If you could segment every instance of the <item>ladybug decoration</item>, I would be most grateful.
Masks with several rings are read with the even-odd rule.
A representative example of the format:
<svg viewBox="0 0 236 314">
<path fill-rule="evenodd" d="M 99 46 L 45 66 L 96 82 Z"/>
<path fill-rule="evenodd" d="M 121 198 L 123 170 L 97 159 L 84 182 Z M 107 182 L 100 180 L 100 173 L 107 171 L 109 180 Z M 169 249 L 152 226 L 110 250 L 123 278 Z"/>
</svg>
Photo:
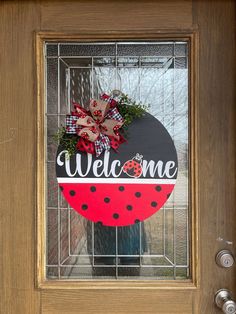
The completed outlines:
<svg viewBox="0 0 236 314">
<path fill-rule="evenodd" d="M 100 110 L 95 110 L 93 113 L 94 116 L 97 117 L 102 117 L 102 111 Z"/>
<path fill-rule="evenodd" d="M 129 176 L 135 178 L 139 178 L 142 173 L 142 161 L 143 155 L 141 155 L 137 153 L 135 157 L 134 157 L 130 160 L 126 161 L 123 167 L 123 172 L 127 174 Z"/>
</svg>

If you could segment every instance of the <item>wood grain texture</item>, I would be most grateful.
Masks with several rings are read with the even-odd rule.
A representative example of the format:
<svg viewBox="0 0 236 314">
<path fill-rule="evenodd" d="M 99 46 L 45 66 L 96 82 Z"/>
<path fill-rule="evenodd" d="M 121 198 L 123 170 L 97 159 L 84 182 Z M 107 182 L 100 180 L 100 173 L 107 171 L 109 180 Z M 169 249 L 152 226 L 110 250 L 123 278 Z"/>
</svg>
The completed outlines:
<svg viewBox="0 0 236 314">
<path fill-rule="evenodd" d="M 1 115 L 0 141 L 1 159 L 0 167 L 1 179 L 1 188 L 0 244 L 0 314 L 36 314 L 40 312 L 40 293 L 34 289 L 35 253 L 34 241 L 35 235 L 35 156 L 35 109 L 36 104 L 34 82 L 34 40 L 33 33 L 39 26 L 39 20 L 37 10 L 37 3 L 11 1 L 13 2 L 0 2 L 0 93 Z"/>
<path fill-rule="evenodd" d="M 177 292 L 167 292 L 147 290 L 121 291 L 117 290 L 112 291 L 108 290 L 96 291 L 90 290 L 82 290 L 80 291 L 70 291 L 58 293 L 58 291 L 44 291 L 42 294 L 42 310 L 44 314 L 73 314 L 77 313 L 86 314 L 90 313 L 105 314 L 149 314 L 153 313 L 168 314 L 172 313 L 175 314 L 188 314 L 192 313 L 192 300 L 193 294 L 191 293 L 187 294 L 184 292 L 175 291 Z"/>
<path fill-rule="evenodd" d="M 235 105 L 235 83 L 236 79 L 235 56 L 235 1 L 193 1 L 193 7 L 191 1 L 103 1 L 90 1 L 9 1 L 0 3 L 0 101 L 1 107 L 0 152 L 3 161 L 0 165 L 1 180 L 0 249 L 0 314 L 31 314 L 44 313 L 48 314 L 93 313 L 117 314 L 136 313 L 150 314 L 154 313 L 203 314 L 212 314 L 221 313 L 213 304 L 214 291 L 225 286 L 236 293 L 236 268 L 227 270 L 218 268 L 215 263 L 215 254 L 222 248 L 229 248 L 235 253 L 235 246 L 228 243 L 236 241 L 235 216 L 236 218 L 235 197 L 235 130 L 236 126 Z M 193 26 L 199 27 L 199 77 L 199 111 L 199 174 L 200 226 L 201 267 L 200 288 L 196 291 L 178 291 L 175 286 L 172 290 L 145 289 L 127 290 L 123 289 L 52 290 L 38 291 L 34 286 L 35 256 L 35 206 L 36 190 L 35 183 L 36 169 L 36 103 L 34 51 L 34 31 L 78 32 L 82 30 L 103 32 L 107 30 L 124 31 L 152 30 L 168 29 L 176 31 L 184 29 L 189 31 Z"/>
<path fill-rule="evenodd" d="M 192 1 L 167 1 L 163 0 L 159 1 L 120 1 L 116 0 L 110 1 L 103 0 L 101 1 L 43 1 L 41 6 L 42 24 L 42 30 L 65 31 L 94 30 L 114 30 L 155 29 L 161 29 L 165 28 L 170 29 L 177 29 L 190 28 L 192 25 Z"/>
<path fill-rule="evenodd" d="M 199 28 L 199 111 L 200 117 L 199 122 L 199 171 L 200 213 L 200 225 L 201 231 L 200 235 L 201 261 L 201 288 L 199 298 L 194 299 L 197 313 L 207 313 L 211 314 L 222 313 L 213 304 L 214 293 L 221 288 L 226 287 L 236 293 L 236 269 L 232 268 L 227 270 L 219 268 L 215 262 L 215 254 L 221 249 L 225 248 L 229 249 L 235 254 L 236 229 L 235 224 L 236 215 L 235 182 L 235 137 L 236 133 L 235 108 L 236 93 L 235 86 L 236 71 L 235 64 L 236 57 L 235 36 L 235 1 L 196 1 L 193 8 L 194 18 L 194 23 L 198 24 Z"/>
</svg>

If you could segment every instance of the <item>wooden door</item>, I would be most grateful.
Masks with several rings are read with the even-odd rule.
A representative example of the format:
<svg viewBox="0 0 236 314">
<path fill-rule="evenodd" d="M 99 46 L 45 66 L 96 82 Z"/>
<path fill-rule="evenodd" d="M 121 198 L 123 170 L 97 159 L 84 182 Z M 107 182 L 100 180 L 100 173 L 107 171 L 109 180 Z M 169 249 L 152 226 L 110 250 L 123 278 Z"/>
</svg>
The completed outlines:
<svg viewBox="0 0 236 314">
<path fill-rule="evenodd" d="M 235 1 L 114 1 L 2 1 L 0 5 L 0 18 L 1 110 L 1 130 L 0 134 L 1 152 L 1 277 L 1 314 L 13 313 L 87 313 L 221 313 L 214 304 L 214 293 L 221 288 L 227 288 L 236 294 L 235 268 L 225 269 L 216 266 L 215 254 L 222 249 L 228 249 L 235 253 L 235 154 Z M 41 245 L 44 235 L 38 222 L 42 213 L 37 197 L 43 194 L 41 178 L 36 169 L 40 164 L 42 142 L 36 140 L 43 137 L 43 131 L 40 127 L 41 102 L 43 97 L 40 71 L 36 74 L 36 65 L 40 69 L 40 52 L 44 40 L 81 40 L 88 41 L 95 38 L 102 40 L 170 38 L 191 39 L 191 129 L 192 175 L 194 209 L 192 213 L 192 235 L 191 278 L 182 282 L 176 281 L 114 281 L 65 281 L 45 282 L 40 257 L 43 253 Z M 40 259 L 35 258 L 38 249 Z M 39 138 L 35 135 L 39 129 Z"/>
</svg>

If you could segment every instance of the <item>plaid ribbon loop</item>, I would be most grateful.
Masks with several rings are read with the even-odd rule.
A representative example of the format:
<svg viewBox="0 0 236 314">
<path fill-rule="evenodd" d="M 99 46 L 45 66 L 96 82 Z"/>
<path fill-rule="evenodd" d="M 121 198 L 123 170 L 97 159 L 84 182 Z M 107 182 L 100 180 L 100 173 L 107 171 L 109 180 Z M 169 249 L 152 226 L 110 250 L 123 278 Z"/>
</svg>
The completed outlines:
<svg viewBox="0 0 236 314">
<path fill-rule="evenodd" d="M 99 100 L 95 99 L 91 99 L 89 106 L 89 110 L 87 111 L 78 104 L 75 105 L 75 111 L 66 117 L 66 134 L 77 134 L 80 138 L 80 144 L 78 147 L 83 144 L 83 151 L 86 146 L 84 141 L 90 142 L 94 144 L 94 150 L 97 158 L 104 150 L 108 150 L 112 147 L 109 140 L 114 139 L 119 143 L 120 139 L 119 129 L 123 126 L 124 120 L 117 108 L 117 104 L 116 100 L 105 94 L 102 94 Z M 87 152 L 91 152 L 91 148 Z"/>
</svg>

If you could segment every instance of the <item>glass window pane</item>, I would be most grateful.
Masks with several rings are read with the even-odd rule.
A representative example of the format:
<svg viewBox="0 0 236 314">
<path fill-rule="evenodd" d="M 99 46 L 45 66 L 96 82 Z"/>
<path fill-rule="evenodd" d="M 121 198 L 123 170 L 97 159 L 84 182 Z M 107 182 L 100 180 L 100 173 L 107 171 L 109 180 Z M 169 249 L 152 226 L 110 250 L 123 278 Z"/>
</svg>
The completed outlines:
<svg viewBox="0 0 236 314">
<path fill-rule="evenodd" d="M 105 44 L 107 43 L 101 44 L 87 44 L 83 43 L 73 44 L 65 44 L 61 43 L 59 47 L 59 50 L 60 56 L 114 56 L 116 52 L 116 49 L 114 44 Z"/>
<path fill-rule="evenodd" d="M 191 227 L 189 223 L 189 168 L 189 142 L 188 135 L 189 131 L 188 106 L 189 99 L 188 46 L 187 42 L 157 42 L 80 43 L 47 43 L 46 52 L 45 74 L 46 80 L 46 102 L 47 156 L 46 161 L 47 183 L 47 231 L 47 264 L 46 273 L 48 279 L 133 279 L 172 280 L 189 278 L 189 231 Z M 150 113 L 160 121 L 166 128 L 174 141 L 178 156 L 178 179 L 174 190 L 164 207 L 146 221 L 126 227 L 106 227 L 88 221 L 71 208 L 60 193 L 55 174 L 55 161 L 57 146 L 53 138 L 59 126 L 64 125 L 66 114 L 70 113 L 74 101 L 86 107 L 91 97 L 96 97 L 103 92 L 109 92 L 117 88 L 134 99 L 150 105 Z"/>
</svg>

